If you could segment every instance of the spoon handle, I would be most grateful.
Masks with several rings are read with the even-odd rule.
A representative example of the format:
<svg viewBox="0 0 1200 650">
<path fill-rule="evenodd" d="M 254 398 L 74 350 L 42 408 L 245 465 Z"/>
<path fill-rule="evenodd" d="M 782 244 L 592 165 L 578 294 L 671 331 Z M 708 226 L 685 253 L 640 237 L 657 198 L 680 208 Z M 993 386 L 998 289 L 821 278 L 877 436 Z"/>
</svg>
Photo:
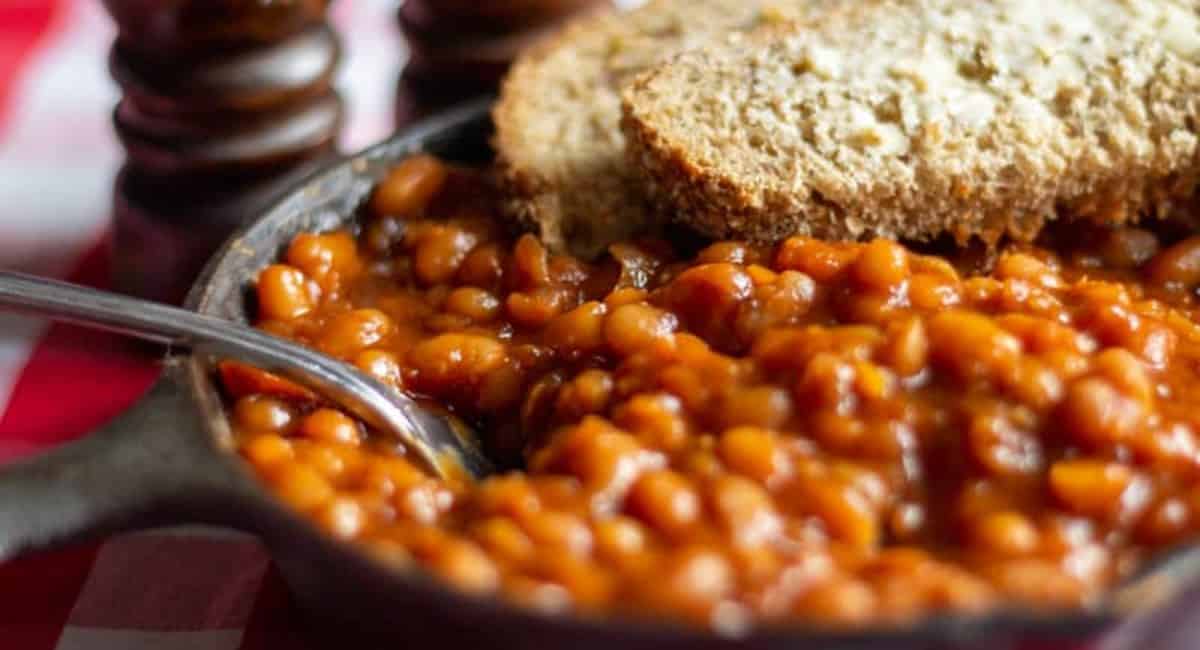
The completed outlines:
<svg viewBox="0 0 1200 650">
<path fill-rule="evenodd" d="M 174 307 L 41 277 L 8 271 L 0 271 L 0 308 L 115 332 L 167 345 L 196 348 L 215 354 L 231 356 L 287 373 L 287 367 L 297 362 L 322 366 L 321 370 L 338 372 L 341 364 L 309 350 L 239 324 Z"/>
<path fill-rule="evenodd" d="M 120 333 L 178 347 L 184 347 L 222 357 L 234 357 L 297 382 L 343 406 L 377 428 L 397 436 L 419 458 L 435 472 L 444 475 L 451 470 L 444 465 L 446 455 L 456 458 L 469 475 L 482 476 L 492 470 L 473 440 L 468 440 L 443 417 L 435 416 L 408 397 L 341 361 L 250 327 L 187 310 L 30 275 L 0 270 L 0 309 L 8 309 Z"/>
<path fill-rule="evenodd" d="M 177 308 L 50 279 L 16 272 L 0 270 L 0 308 L 111 331 L 166 345 L 189 345 L 209 333 L 216 319 Z M 236 324 L 221 321 L 222 328 L 237 328 Z"/>
</svg>

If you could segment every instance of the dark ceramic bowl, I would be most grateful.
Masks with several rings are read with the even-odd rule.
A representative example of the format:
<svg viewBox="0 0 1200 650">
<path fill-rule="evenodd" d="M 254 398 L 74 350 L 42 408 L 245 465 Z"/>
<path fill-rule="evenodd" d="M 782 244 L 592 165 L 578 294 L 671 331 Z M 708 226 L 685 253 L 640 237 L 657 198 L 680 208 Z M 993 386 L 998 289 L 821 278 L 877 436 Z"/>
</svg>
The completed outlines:
<svg viewBox="0 0 1200 650">
<path fill-rule="evenodd" d="M 138 406 L 84 440 L 0 471 L 0 558 L 104 533 L 175 523 L 207 523 L 235 527 L 261 536 L 317 632 L 341 646 L 354 639 L 358 646 L 552 648 L 611 650 L 740 648 L 851 649 L 936 649 L 1077 648 L 1097 641 L 1103 648 L 1196 648 L 1200 640 L 1172 636 L 1187 633 L 1186 605 L 1199 597 L 1186 591 L 1200 573 L 1200 553 L 1186 549 L 1173 554 L 1115 593 L 1110 603 L 1090 612 L 1058 615 L 1024 611 L 1001 612 L 984 617 L 939 617 L 911 627 L 834 632 L 802 627 L 766 627 L 736 639 L 662 622 L 551 617 L 525 611 L 496 600 L 464 596 L 415 571 L 401 572 L 378 565 L 353 547 L 333 540 L 272 498 L 234 454 L 229 423 L 214 378 L 211 359 L 196 355 L 167 355 L 164 375 Z M 295 233 L 311 230 L 328 230 L 351 223 L 374 184 L 394 162 L 419 149 L 468 164 L 490 159 L 488 103 L 480 101 L 437 117 L 310 177 L 267 213 L 230 239 L 210 262 L 189 296 L 190 309 L 247 323 L 250 287 L 259 269 L 272 262 Z"/>
</svg>

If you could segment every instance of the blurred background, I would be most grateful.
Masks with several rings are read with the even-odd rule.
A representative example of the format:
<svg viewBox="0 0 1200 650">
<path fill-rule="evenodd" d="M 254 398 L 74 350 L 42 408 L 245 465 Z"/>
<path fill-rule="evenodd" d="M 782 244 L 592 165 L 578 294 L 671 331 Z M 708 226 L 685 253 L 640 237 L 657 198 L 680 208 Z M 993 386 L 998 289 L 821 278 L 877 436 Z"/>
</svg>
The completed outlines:
<svg viewBox="0 0 1200 650">
<path fill-rule="evenodd" d="M 120 95 L 109 74 L 107 62 L 116 29 L 101 3 L 95 0 L 5 0 L 0 3 L 0 266 L 58 275 L 66 272 L 81 252 L 102 237 L 107 225 L 110 189 L 123 155 L 111 128 L 112 111 Z M 343 58 L 335 80 L 345 102 L 346 118 L 342 136 L 342 149 L 355 150 L 384 137 L 391 130 L 395 81 L 407 53 L 396 24 L 396 2 L 385 0 L 355 0 L 332 5 L 329 18 L 342 37 Z"/>
</svg>

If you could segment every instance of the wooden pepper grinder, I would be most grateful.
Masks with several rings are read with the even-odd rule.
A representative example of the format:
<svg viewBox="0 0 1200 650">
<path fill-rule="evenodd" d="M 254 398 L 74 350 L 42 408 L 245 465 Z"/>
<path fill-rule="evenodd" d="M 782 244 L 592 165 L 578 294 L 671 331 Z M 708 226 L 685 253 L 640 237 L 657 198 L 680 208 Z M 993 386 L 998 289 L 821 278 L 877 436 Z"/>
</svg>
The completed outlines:
<svg viewBox="0 0 1200 650">
<path fill-rule="evenodd" d="M 400 126 L 440 109 L 479 95 L 494 92 L 510 64 L 521 50 L 558 29 L 567 21 L 584 13 L 612 6 L 611 0 L 405 0 L 398 13 L 401 30 L 409 45 L 409 58 L 400 78 L 397 91 L 396 120 Z"/>
<path fill-rule="evenodd" d="M 213 250 L 242 222 L 260 212 L 317 162 L 333 151 L 343 115 L 342 103 L 331 84 L 341 48 L 326 18 L 327 0 L 104 0 L 119 29 L 110 54 L 110 72 L 124 94 L 114 112 L 114 127 L 127 156 L 114 188 L 114 272 L 118 289 L 161 300 L 178 301 Z"/>
</svg>

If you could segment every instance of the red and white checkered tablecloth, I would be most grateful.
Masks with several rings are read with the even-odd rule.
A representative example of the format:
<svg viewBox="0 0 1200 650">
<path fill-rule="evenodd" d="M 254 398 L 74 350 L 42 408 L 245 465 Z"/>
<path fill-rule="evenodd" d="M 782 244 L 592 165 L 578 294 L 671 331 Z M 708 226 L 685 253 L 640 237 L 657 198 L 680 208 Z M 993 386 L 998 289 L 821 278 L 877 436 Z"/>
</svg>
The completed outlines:
<svg viewBox="0 0 1200 650">
<path fill-rule="evenodd" d="M 0 650 L 95 650 L 152 648 L 166 650 L 300 649 L 307 648 L 286 592 L 258 541 L 239 533 L 195 528 L 131 534 L 0 565 Z M 19 269 L 101 287 L 108 283 L 107 247 L 110 187 L 121 156 L 110 130 L 109 115 L 118 95 L 106 72 L 106 55 L 115 31 L 99 3 L 91 0 L 0 0 L 0 268 Z M 80 436 L 131 405 L 156 376 L 155 360 L 114 337 L 0 313 L 0 463 Z M 385 136 L 390 131 L 392 91 L 404 51 L 394 21 L 395 1 L 356 0 L 334 4 L 333 16 L 344 37 L 346 52 L 339 82 L 349 107 L 343 146 L 354 150 Z"/>
</svg>

